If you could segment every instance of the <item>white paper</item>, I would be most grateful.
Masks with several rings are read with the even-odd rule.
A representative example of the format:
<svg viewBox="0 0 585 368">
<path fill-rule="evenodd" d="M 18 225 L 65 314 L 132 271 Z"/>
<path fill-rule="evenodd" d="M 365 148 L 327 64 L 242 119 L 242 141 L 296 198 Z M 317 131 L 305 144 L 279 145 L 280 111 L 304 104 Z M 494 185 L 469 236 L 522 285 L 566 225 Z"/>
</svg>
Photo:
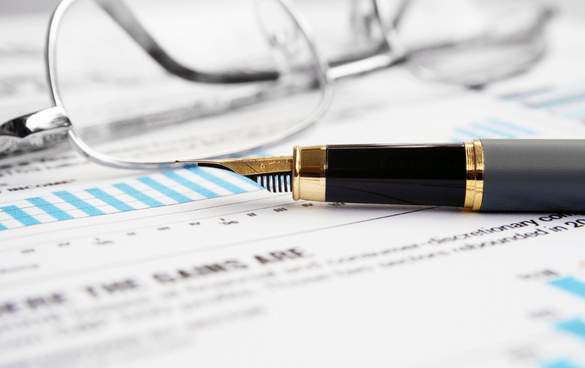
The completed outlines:
<svg viewBox="0 0 585 368">
<path fill-rule="evenodd" d="M 381 206 L 293 201 L 288 194 L 272 194 L 228 172 L 206 169 L 165 172 L 131 172 L 100 167 L 67 152 L 52 156 L 40 156 L 24 165 L 12 163 L 0 170 L 0 223 L 7 229 L 0 231 L 0 367 L 228 367 L 585 367 L 585 259 L 582 242 L 585 214 L 476 214 L 448 208 Z M 585 136 L 585 131 L 577 124 L 481 93 L 420 82 L 400 68 L 341 83 L 333 106 L 321 123 L 281 144 L 267 149 L 266 154 L 290 154 L 293 144 L 447 142 L 486 138 L 573 138 Z M 65 191 L 92 207 L 79 207 L 63 198 Z M 36 197 L 49 203 L 60 211 L 34 205 Z M 202 199 L 202 188 L 219 195 L 215 198 Z M 148 198 L 127 194 L 125 184 Z M 154 182 L 165 187 L 161 191 L 146 184 Z M 65 213 L 72 219 L 57 219 Z M 111 202 L 103 193 L 120 201 Z"/>
</svg>

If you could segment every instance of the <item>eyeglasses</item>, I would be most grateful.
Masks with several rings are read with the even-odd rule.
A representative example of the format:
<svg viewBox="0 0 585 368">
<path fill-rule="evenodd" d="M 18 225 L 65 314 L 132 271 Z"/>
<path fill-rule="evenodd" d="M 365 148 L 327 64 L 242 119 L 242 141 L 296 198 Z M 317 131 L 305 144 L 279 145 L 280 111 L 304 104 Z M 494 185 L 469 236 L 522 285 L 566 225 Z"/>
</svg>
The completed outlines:
<svg viewBox="0 0 585 368">
<path fill-rule="evenodd" d="M 46 48 L 46 66 L 54 107 L 11 120 L 0 126 L 0 156 L 7 157 L 47 148 L 69 141 L 76 150 L 92 161 L 118 168 L 146 168 L 179 167 L 178 161 L 224 156 L 270 144 L 300 131 L 316 121 L 324 114 L 332 98 L 334 81 L 405 63 L 414 73 L 425 79 L 471 86 L 482 85 L 529 69 L 545 52 L 544 29 L 554 10 L 546 3 L 534 0 L 416 1 L 354 0 L 345 4 L 349 6 L 347 31 L 351 39 L 325 59 L 316 39 L 326 18 L 310 24 L 299 9 L 324 2 L 294 3 L 284 0 L 217 0 L 213 1 L 159 0 L 64 0 L 55 11 L 49 27 Z M 420 26 L 444 17 L 447 23 L 431 28 Z M 467 28 L 452 27 L 453 23 L 467 23 Z M 316 25 L 317 33 L 310 31 L 310 25 Z"/>
</svg>

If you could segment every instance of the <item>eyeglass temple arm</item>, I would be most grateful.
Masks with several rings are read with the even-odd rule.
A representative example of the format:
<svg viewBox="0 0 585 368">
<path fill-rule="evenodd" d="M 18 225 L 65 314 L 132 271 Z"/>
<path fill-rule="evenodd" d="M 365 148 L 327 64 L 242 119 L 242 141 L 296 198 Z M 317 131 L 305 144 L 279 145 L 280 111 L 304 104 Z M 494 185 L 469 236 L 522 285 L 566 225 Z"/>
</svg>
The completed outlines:
<svg viewBox="0 0 585 368">
<path fill-rule="evenodd" d="M 160 65 L 169 72 L 183 79 L 196 82 L 214 84 L 244 83 L 254 81 L 269 81 L 278 79 L 279 75 L 278 71 L 239 71 L 219 73 L 207 73 L 191 69 L 181 64 L 171 57 L 156 41 L 142 25 L 132 12 L 122 0 L 96 0 L 97 4 L 125 31 L 131 36 L 133 40 L 137 43 Z"/>
<path fill-rule="evenodd" d="M 380 30 L 384 36 L 383 42 L 374 50 L 366 54 L 341 58 L 330 62 L 329 75 L 333 80 L 337 80 L 357 76 L 395 65 L 405 61 L 407 57 L 407 52 L 401 44 L 397 34 L 397 30 L 404 17 L 404 14 L 411 3 L 411 0 L 400 0 L 393 15 L 388 24 L 383 21 L 378 0 L 366 0 L 371 2 L 373 19 L 376 25 Z"/>
<path fill-rule="evenodd" d="M 60 108 L 56 107 L 52 107 L 33 113 L 29 114 L 10 120 L 0 125 L 0 158 L 4 158 L 10 156 L 23 153 L 35 151 L 57 146 L 67 141 L 67 134 L 71 125 L 69 119 L 62 113 Z"/>
<path fill-rule="evenodd" d="M 190 69 L 181 64 L 171 57 L 156 41 L 142 25 L 132 12 L 122 0 L 95 0 L 98 5 L 125 31 L 160 65 L 169 72 L 181 78 L 195 82 L 215 84 L 243 83 L 257 81 L 268 81 L 278 79 L 279 75 L 278 71 L 263 71 L 251 72 L 241 71 L 218 73 L 207 73 Z M 396 38 L 396 30 L 411 0 L 401 0 L 389 25 L 383 24 L 377 0 L 371 0 L 375 14 L 375 19 L 385 36 L 385 40 L 379 48 L 368 54 L 334 60 L 330 61 L 330 78 L 337 79 L 359 75 L 390 66 L 405 60 L 405 55 Z"/>
<path fill-rule="evenodd" d="M 122 0 L 95 0 L 102 9 L 125 31 L 160 65 L 166 70 L 179 77 L 187 80 L 204 83 L 215 84 L 242 83 L 257 81 L 268 81 L 278 79 L 279 75 L 278 71 L 266 71 L 248 72 L 244 71 L 228 72 L 213 74 L 193 70 L 184 66 L 171 57 L 153 38 Z M 386 37 L 386 41 L 370 54 L 330 61 L 330 74 L 333 79 L 338 79 L 350 76 L 355 76 L 390 66 L 404 60 L 404 55 L 401 51 L 395 35 L 397 26 L 411 0 L 401 0 L 389 27 L 382 24 L 379 7 L 376 0 L 372 0 L 376 20 Z"/>
</svg>

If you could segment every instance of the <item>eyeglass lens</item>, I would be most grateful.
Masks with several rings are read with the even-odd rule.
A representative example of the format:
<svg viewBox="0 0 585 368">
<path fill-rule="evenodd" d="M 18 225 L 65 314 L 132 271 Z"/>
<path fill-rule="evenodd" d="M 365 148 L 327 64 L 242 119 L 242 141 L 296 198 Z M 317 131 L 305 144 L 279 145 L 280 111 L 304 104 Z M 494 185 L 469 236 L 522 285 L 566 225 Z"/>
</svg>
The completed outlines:
<svg viewBox="0 0 585 368">
<path fill-rule="evenodd" d="M 321 18 L 308 16 L 318 38 L 315 43 L 279 0 L 218 0 L 214 1 L 148 0 L 72 0 L 60 22 L 55 47 L 55 63 L 51 76 L 55 81 L 55 96 L 72 122 L 75 133 L 94 150 L 117 158 L 144 161 L 170 161 L 183 158 L 204 158 L 252 148 L 298 131 L 319 117 L 327 106 L 325 69 L 314 48 L 323 46 L 332 68 L 383 53 L 401 54 L 410 69 L 423 78 L 467 85 L 479 85 L 517 73 L 530 67 L 544 51 L 542 31 L 550 10 L 541 2 L 536 0 L 424 0 L 403 1 L 381 0 L 351 0 L 337 7 L 328 1 L 297 0 L 302 14 L 321 14 Z M 331 12 L 318 11 L 318 7 L 331 7 Z M 349 32 L 338 32 L 340 25 Z"/>
<path fill-rule="evenodd" d="M 183 158 L 206 157 L 254 147 L 275 137 L 290 134 L 323 105 L 322 71 L 305 34 L 285 8 L 275 1 L 222 0 L 212 1 L 146 0 L 106 1 L 79 0 L 70 4 L 61 21 L 56 42 L 54 76 L 57 87 L 56 96 L 69 117 L 76 135 L 96 151 L 120 158 L 144 161 L 165 161 Z M 260 76 L 247 83 L 245 77 Z"/>
</svg>

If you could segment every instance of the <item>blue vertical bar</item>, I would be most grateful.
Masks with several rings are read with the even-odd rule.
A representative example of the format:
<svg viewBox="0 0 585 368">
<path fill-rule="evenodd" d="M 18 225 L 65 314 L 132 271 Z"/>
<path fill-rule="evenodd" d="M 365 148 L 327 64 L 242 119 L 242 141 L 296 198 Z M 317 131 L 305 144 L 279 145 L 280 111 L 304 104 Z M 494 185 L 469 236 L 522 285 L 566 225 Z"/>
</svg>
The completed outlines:
<svg viewBox="0 0 585 368">
<path fill-rule="evenodd" d="M 524 127 L 509 123 L 499 119 L 493 118 L 489 118 L 490 123 L 495 124 L 517 131 L 530 135 L 536 134 L 535 133 L 535 131 Z"/>
<path fill-rule="evenodd" d="M 39 197 L 29 198 L 28 197 L 27 201 L 34 205 L 53 217 L 58 220 L 66 220 L 73 219 L 73 217 L 63 211 L 49 202 L 44 199 Z"/>
<path fill-rule="evenodd" d="M 477 128 L 481 130 L 483 130 L 496 135 L 497 136 L 499 136 L 510 139 L 517 138 L 517 136 L 513 135 L 497 129 L 492 126 L 485 126 L 481 124 L 477 123 L 473 123 L 472 125 Z"/>
<path fill-rule="evenodd" d="M 142 178 L 137 178 L 137 180 L 150 187 L 154 189 L 180 203 L 185 203 L 193 200 L 155 181 L 149 177 L 140 177 Z"/>
<path fill-rule="evenodd" d="M 214 175 L 203 169 L 195 167 L 196 168 L 190 168 L 189 170 L 199 176 L 235 194 L 239 194 L 247 192 L 246 190 L 239 187 L 233 184 L 228 182 L 225 180 Z M 233 174 L 236 175 L 238 174 Z"/>
<path fill-rule="evenodd" d="M 544 88 L 536 90 L 505 96 L 503 98 L 504 100 L 513 101 L 517 101 L 536 96 L 549 93 L 553 91 L 553 89 L 551 88 Z"/>
<path fill-rule="evenodd" d="M 175 172 L 164 172 L 163 175 L 172 180 L 184 186 L 193 191 L 202 195 L 207 198 L 212 198 L 219 197 L 219 194 L 218 194 L 199 185 L 190 181 L 179 175 Z"/>
<path fill-rule="evenodd" d="M 567 277 L 551 281 L 547 283 L 563 290 L 567 291 L 580 297 L 585 298 L 585 283 L 582 282 L 571 277 Z"/>
<path fill-rule="evenodd" d="M 486 137 L 483 137 L 479 134 L 464 129 L 458 128 L 454 130 L 455 132 L 471 138 L 477 139 L 481 139 Z"/>
<path fill-rule="evenodd" d="M 570 112 L 562 115 L 562 118 L 569 119 L 577 119 L 584 118 L 585 116 L 585 111 L 584 109 L 580 109 L 580 110 Z"/>
<path fill-rule="evenodd" d="M 556 328 L 561 331 L 575 336 L 585 340 L 585 322 L 579 318 L 572 319 L 558 322 L 557 321 Z"/>
<path fill-rule="evenodd" d="M 267 189 L 263 187 L 255 181 L 232 172 L 227 172 L 231 175 L 238 178 L 239 179 L 245 181 L 249 184 L 251 184 L 255 186 L 259 189 L 265 189 L 263 190 Z"/>
<path fill-rule="evenodd" d="M 0 209 L 21 223 L 26 226 L 39 224 L 42 223 L 16 206 L 7 206 L 5 207 L 0 207 Z"/>
<path fill-rule="evenodd" d="M 85 190 L 92 195 L 122 212 L 135 210 L 134 208 L 128 205 L 116 198 L 112 196 L 100 189 L 96 188 L 93 188 Z"/>
<path fill-rule="evenodd" d="M 566 360 L 559 360 L 555 361 L 547 362 L 541 365 L 542 368 L 582 368 L 582 366 L 580 366 Z"/>
<path fill-rule="evenodd" d="M 104 215 L 105 213 L 72 194 L 66 191 L 52 192 L 54 194 L 65 201 L 74 206 L 85 213 L 90 216 Z"/>
<path fill-rule="evenodd" d="M 540 103 L 529 104 L 528 107 L 538 109 L 551 109 L 565 106 L 581 102 L 585 100 L 585 94 L 581 93 L 575 95 L 567 96 L 547 101 L 539 102 Z"/>
<path fill-rule="evenodd" d="M 113 184 L 114 187 L 131 196 L 137 200 L 143 203 L 152 208 L 164 206 L 164 204 L 141 192 L 137 190 L 129 185 L 122 183 L 118 184 Z"/>
</svg>

